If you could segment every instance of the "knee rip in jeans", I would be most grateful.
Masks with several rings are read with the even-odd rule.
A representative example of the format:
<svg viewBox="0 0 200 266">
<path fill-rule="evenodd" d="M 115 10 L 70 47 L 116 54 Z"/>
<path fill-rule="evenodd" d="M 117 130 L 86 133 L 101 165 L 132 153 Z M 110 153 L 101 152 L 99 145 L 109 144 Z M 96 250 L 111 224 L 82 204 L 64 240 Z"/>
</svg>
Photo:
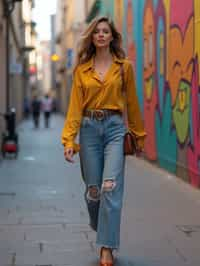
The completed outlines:
<svg viewBox="0 0 200 266">
<path fill-rule="evenodd" d="M 113 190 L 114 189 L 116 185 L 116 181 L 112 179 L 106 179 L 108 180 L 104 180 L 102 186 L 102 191 L 107 192 L 109 192 Z"/>
<path fill-rule="evenodd" d="M 88 200 L 95 201 L 99 201 L 100 197 L 100 192 L 98 186 L 94 185 L 90 185 L 92 186 L 88 186 L 87 197 Z"/>
</svg>

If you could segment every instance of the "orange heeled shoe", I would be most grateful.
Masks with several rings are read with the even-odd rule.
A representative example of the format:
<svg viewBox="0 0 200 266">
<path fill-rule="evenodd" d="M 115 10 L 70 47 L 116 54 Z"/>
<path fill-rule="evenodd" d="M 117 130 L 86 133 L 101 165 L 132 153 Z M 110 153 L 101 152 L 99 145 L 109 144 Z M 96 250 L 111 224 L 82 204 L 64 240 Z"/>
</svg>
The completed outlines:
<svg viewBox="0 0 200 266">
<path fill-rule="evenodd" d="M 111 253 L 112 258 L 112 262 L 103 262 L 101 261 L 102 253 L 104 247 L 102 247 L 100 253 L 100 264 L 98 265 L 103 266 L 114 266 L 114 258 L 112 252 Z"/>
</svg>

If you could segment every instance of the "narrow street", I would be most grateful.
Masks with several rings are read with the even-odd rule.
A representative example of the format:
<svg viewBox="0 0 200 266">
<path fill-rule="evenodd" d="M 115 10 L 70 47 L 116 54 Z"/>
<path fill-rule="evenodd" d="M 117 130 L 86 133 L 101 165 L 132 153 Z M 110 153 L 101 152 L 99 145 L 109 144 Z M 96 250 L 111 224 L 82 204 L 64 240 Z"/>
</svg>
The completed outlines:
<svg viewBox="0 0 200 266">
<path fill-rule="evenodd" d="M 85 204 L 83 198 L 84 188 L 79 169 L 79 160 L 77 155 L 73 165 L 66 163 L 63 157 L 63 149 L 60 143 L 60 136 L 63 123 L 63 116 L 53 115 L 50 129 L 44 129 L 42 116 L 39 130 L 33 129 L 32 120 L 25 121 L 18 127 L 20 147 L 18 159 L 9 159 L 0 161 L 0 266 L 98 266 L 98 251 L 95 245 L 95 234 L 88 225 L 88 218 Z M 126 166 L 126 177 L 121 234 L 121 248 L 116 254 L 116 266 L 200 266 L 199 248 L 200 238 L 200 192 L 160 169 L 153 166 L 142 159 L 128 158 Z"/>
</svg>

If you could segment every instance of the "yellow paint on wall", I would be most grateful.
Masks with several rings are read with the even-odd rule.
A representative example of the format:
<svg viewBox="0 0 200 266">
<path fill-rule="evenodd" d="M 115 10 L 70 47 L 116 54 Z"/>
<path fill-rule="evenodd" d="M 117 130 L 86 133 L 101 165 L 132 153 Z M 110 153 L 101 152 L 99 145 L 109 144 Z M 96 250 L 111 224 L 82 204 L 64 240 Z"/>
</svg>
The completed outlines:
<svg viewBox="0 0 200 266">
<path fill-rule="evenodd" d="M 166 35 L 167 39 L 166 48 L 166 61 L 167 59 L 166 66 L 166 80 L 168 80 L 169 66 L 168 57 L 169 59 L 169 40 L 170 24 L 170 0 L 163 0 L 164 6 L 165 6 L 166 20 Z"/>
<path fill-rule="evenodd" d="M 114 2 L 114 19 L 117 27 L 120 32 L 122 32 L 122 28 L 123 18 L 124 10 L 123 5 L 124 1 L 122 0 L 118 0 Z"/>
<path fill-rule="evenodd" d="M 200 66 L 200 0 L 194 0 L 194 20 L 195 24 L 194 22 L 195 32 L 195 57 L 197 53 L 198 57 L 199 63 Z M 200 67 L 199 69 L 199 77 L 200 75 Z"/>
</svg>

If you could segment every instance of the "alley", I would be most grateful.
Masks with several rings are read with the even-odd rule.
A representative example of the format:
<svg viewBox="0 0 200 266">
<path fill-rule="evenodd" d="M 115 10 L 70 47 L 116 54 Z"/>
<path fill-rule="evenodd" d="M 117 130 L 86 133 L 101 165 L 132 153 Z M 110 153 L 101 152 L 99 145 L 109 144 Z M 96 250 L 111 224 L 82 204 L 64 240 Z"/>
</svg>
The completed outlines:
<svg viewBox="0 0 200 266">
<path fill-rule="evenodd" d="M 32 121 L 26 121 L 20 124 L 18 130 L 20 137 L 20 151 L 18 159 L 8 159 L 0 162 L 0 266 L 30 266 L 41 265 L 64 266 L 98 266 L 98 251 L 95 245 L 95 235 L 88 226 L 88 219 L 83 197 L 84 188 L 80 174 L 78 156 L 72 166 L 64 161 L 62 147 L 60 143 L 60 135 L 63 124 L 63 117 L 54 114 L 50 129 L 45 129 L 41 120 L 40 130 L 33 129 Z M 123 213 L 121 237 L 121 248 L 116 254 L 116 266 L 177 266 L 181 265 L 200 266 L 199 246 L 200 236 L 200 217 L 199 213 L 200 197 L 199 191 L 184 183 L 178 179 L 140 159 L 128 158 L 126 168 L 126 174 L 125 197 Z"/>
</svg>

